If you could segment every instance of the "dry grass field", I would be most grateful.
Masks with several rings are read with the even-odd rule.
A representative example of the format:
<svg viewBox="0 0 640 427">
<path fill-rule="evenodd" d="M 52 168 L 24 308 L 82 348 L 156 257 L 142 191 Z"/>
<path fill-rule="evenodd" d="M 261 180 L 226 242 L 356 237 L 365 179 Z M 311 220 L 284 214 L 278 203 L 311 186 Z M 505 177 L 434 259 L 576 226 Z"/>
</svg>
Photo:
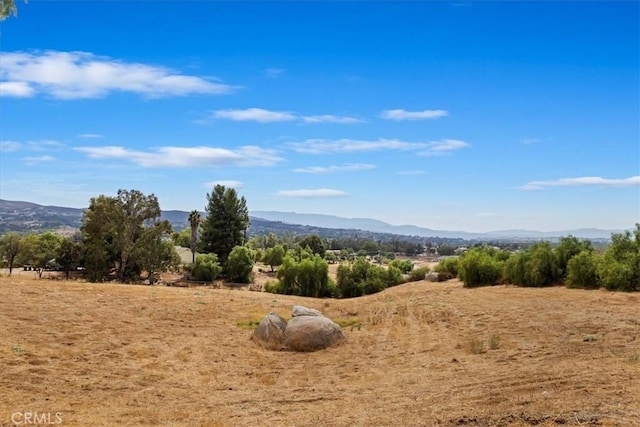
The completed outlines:
<svg viewBox="0 0 640 427">
<path fill-rule="evenodd" d="M 182 288 L 38 280 L 29 275 L 0 278 L 0 426 L 10 426 L 26 412 L 51 414 L 47 421 L 66 426 L 390 426 L 452 426 L 569 425 L 640 426 L 640 295 L 556 288 L 524 289 L 503 286 L 465 290 L 460 282 L 436 283 L 418 282 L 399 286 L 371 296 L 348 300 L 320 300 L 267 294 L 240 289 Z M 341 346 L 314 353 L 271 352 L 258 347 L 249 340 L 254 325 L 271 310 L 288 318 L 293 304 L 300 304 L 321 310 L 344 327 L 348 340 Z"/>
</svg>

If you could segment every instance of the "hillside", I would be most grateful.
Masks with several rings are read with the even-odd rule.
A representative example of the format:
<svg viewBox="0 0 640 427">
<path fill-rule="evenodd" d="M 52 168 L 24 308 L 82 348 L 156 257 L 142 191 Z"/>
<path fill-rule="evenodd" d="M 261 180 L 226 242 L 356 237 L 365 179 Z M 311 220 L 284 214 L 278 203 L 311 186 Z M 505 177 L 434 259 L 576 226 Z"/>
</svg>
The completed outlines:
<svg viewBox="0 0 640 427">
<path fill-rule="evenodd" d="M 2 401 L 0 419 L 6 425 L 13 412 L 29 409 L 60 414 L 64 426 L 188 426 L 328 425 L 333 426 L 413 426 L 417 425 L 476 426 L 575 425 L 640 426 L 640 324 L 638 320 L 638 296 L 632 294 L 552 288 L 537 289 L 500 286 L 465 290 L 459 282 L 405 284 L 368 297 L 348 300 L 319 300 L 238 290 L 158 287 L 37 280 L 28 273 L 10 278 L 0 276 L 0 352 Z M 257 321 L 271 310 L 289 318 L 293 304 L 302 304 L 321 310 L 344 326 L 347 342 L 338 347 L 314 353 L 273 352 L 259 348 L 248 340 Z"/>
</svg>

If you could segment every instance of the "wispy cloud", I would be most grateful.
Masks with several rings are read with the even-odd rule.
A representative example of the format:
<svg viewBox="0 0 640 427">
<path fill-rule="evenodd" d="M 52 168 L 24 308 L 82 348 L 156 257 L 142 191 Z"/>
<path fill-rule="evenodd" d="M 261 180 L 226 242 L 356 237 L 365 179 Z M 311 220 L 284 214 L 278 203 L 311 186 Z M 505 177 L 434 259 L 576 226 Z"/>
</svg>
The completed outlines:
<svg viewBox="0 0 640 427">
<path fill-rule="evenodd" d="M 352 117 L 346 116 L 322 115 L 316 115 L 312 116 L 303 116 L 302 120 L 307 123 L 326 123 L 349 124 L 361 123 L 365 122 L 364 120 Z"/>
<path fill-rule="evenodd" d="M 407 111 L 403 109 L 394 109 L 390 110 L 385 110 L 381 112 L 380 117 L 391 120 L 420 120 L 435 119 L 447 116 L 448 112 L 444 110 L 433 110 L 411 111 Z"/>
<path fill-rule="evenodd" d="M 270 166 L 284 160 L 278 156 L 274 150 L 253 146 L 243 146 L 234 150 L 222 148 L 202 146 L 192 147 L 161 147 L 153 151 L 144 151 L 132 150 L 117 146 L 104 146 L 102 147 L 79 147 L 75 150 L 85 153 L 89 158 L 96 159 L 127 160 L 140 166 L 149 168 L 168 167 L 182 168 L 187 167 L 204 167 L 211 166 L 215 167 L 234 166 Z"/>
<path fill-rule="evenodd" d="M 79 138 L 86 139 L 99 139 L 105 137 L 102 135 L 98 134 L 84 133 L 86 134 L 82 134 L 78 135 Z"/>
<path fill-rule="evenodd" d="M 337 165 L 325 166 L 327 167 L 319 166 L 315 166 L 303 168 L 298 168 L 293 170 L 294 172 L 314 174 L 325 174 L 339 172 L 350 172 L 376 169 L 376 165 L 368 164 L 351 163 L 349 164 Z"/>
<path fill-rule="evenodd" d="M 549 187 L 582 186 L 622 187 L 636 186 L 640 186 L 640 176 L 631 176 L 631 177 L 619 179 L 611 179 L 599 177 L 588 177 L 564 178 L 552 181 L 532 181 L 518 188 L 524 190 L 540 190 Z"/>
<path fill-rule="evenodd" d="M 67 144 L 54 140 L 40 140 L 36 141 L 28 141 L 26 144 L 28 148 L 33 151 L 50 151 L 59 150 L 65 148 Z"/>
<path fill-rule="evenodd" d="M 270 78 L 274 78 L 279 76 L 283 74 L 286 70 L 282 68 L 280 68 L 270 67 L 265 70 L 265 75 Z"/>
<path fill-rule="evenodd" d="M 306 198 L 322 198 L 339 197 L 343 197 L 349 194 L 341 190 L 329 189 L 299 189 L 297 190 L 286 190 L 278 191 L 275 195 L 283 197 Z"/>
<path fill-rule="evenodd" d="M 217 185 L 221 185 L 228 188 L 240 189 L 244 187 L 244 183 L 240 181 L 234 180 L 219 180 L 217 181 L 209 182 L 204 184 L 204 186 L 208 188 L 212 188 L 216 186 Z"/>
<path fill-rule="evenodd" d="M 37 51 L 39 52 L 14 52 L 0 54 L 2 65 L 0 72 L 1 96 L 28 97 L 43 94 L 60 99 L 101 98 L 112 92 L 129 92 L 151 97 L 180 96 L 194 94 L 223 94 L 232 92 L 236 87 L 201 77 L 184 75 L 164 67 L 160 66 L 126 62 L 107 57 L 98 56 L 88 52 Z"/>
<path fill-rule="evenodd" d="M 249 108 L 247 109 L 230 109 L 214 111 L 212 117 L 216 119 L 226 119 L 236 121 L 253 121 L 261 123 L 265 123 L 289 121 L 296 120 L 296 116 L 290 112 L 284 111 L 273 111 L 260 108 Z"/>
<path fill-rule="evenodd" d="M 450 139 L 437 141 L 425 142 L 412 142 L 393 139 L 381 139 L 370 141 L 364 140 L 342 139 L 335 140 L 319 139 L 309 139 L 304 141 L 287 143 L 296 152 L 311 154 L 345 153 L 389 150 L 416 151 L 418 155 L 425 156 L 434 156 L 443 155 L 462 148 L 468 147 L 471 145 L 463 141 Z"/>
<path fill-rule="evenodd" d="M 302 116 L 290 111 L 277 111 L 260 108 L 248 108 L 246 109 L 225 109 L 213 111 L 211 117 L 214 119 L 223 119 L 237 121 L 252 121 L 262 123 L 267 123 L 293 121 L 302 121 L 309 124 L 324 123 L 351 124 L 365 122 L 357 118 L 345 116 L 325 115 Z"/>
<path fill-rule="evenodd" d="M 0 141 L 0 152 L 14 152 L 18 151 L 22 148 L 22 144 L 20 142 L 14 141 Z"/>
<path fill-rule="evenodd" d="M 419 155 L 424 156 L 440 156 L 444 155 L 449 154 L 453 151 L 458 150 L 464 148 L 470 147 L 471 145 L 463 141 L 450 139 L 444 139 L 446 140 L 434 141 L 430 142 L 427 150 L 418 153 Z"/>
<path fill-rule="evenodd" d="M 55 158 L 51 156 L 47 155 L 41 155 L 43 156 L 30 157 L 26 157 L 23 159 L 27 165 L 31 166 L 42 162 L 50 162 L 55 160 Z"/>
</svg>

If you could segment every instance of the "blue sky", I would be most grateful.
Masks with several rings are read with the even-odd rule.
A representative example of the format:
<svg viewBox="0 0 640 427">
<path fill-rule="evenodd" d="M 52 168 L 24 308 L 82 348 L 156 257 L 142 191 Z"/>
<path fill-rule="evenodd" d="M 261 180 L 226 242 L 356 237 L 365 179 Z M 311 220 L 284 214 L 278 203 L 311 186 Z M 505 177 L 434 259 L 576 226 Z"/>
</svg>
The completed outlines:
<svg viewBox="0 0 640 427">
<path fill-rule="evenodd" d="M 162 209 L 203 209 L 214 182 L 233 186 L 247 199 L 249 210 L 274 210 L 375 218 L 395 224 L 412 224 L 437 229 L 477 231 L 523 228 L 545 231 L 590 227 L 610 229 L 630 228 L 640 217 L 640 7 L 637 2 L 324 2 L 138 1 L 98 2 L 18 1 L 19 15 L 0 22 L 0 198 L 85 208 L 93 195 L 113 195 L 121 188 L 157 194 Z"/>
</svg>

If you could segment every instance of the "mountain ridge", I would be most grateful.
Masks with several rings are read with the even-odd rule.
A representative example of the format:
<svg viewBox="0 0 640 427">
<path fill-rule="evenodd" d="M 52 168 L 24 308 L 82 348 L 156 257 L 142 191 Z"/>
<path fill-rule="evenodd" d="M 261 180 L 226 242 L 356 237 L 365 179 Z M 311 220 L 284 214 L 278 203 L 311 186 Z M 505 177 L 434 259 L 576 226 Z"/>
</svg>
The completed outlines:
<svg viewBox="0 0 640 427">
<path fill-rule="evenodd" d="M 326 229 L 333 234 L 365 232 L 403 236 L 474 240 L 509 239 L 550 239 L 565 236 L 570 234 L 579 238 L 600 239 L 609 239 L 611 234 L 623 230 L 603 230 L 595 228 L 583 228 L 571 230 L 544 232 L 540 231 L 515 229 L 478 233 L 448 230 L 438 230 L 412 225 L 394 225 L 372 218 L 346 218 L 333 215 L 272 211 L 251 211 L 251 221 L 262 231 L 285 228 L 290 232 L 297 232 L 295 226 L 301 227 L 300 232 L 308 232 L 317 228 Z M 56 206 L 46 206 L 24 201 L 12 201 L 0 199 L 0 232 L 13 231 L 38 231 L 60 227 L 80 228 L 82 214 L 85 209 Z M 188 226 L 188 212 L 179 210 L 162 210 L 162 219 L 168 219 L 177 231 Z"/>
</svg>

